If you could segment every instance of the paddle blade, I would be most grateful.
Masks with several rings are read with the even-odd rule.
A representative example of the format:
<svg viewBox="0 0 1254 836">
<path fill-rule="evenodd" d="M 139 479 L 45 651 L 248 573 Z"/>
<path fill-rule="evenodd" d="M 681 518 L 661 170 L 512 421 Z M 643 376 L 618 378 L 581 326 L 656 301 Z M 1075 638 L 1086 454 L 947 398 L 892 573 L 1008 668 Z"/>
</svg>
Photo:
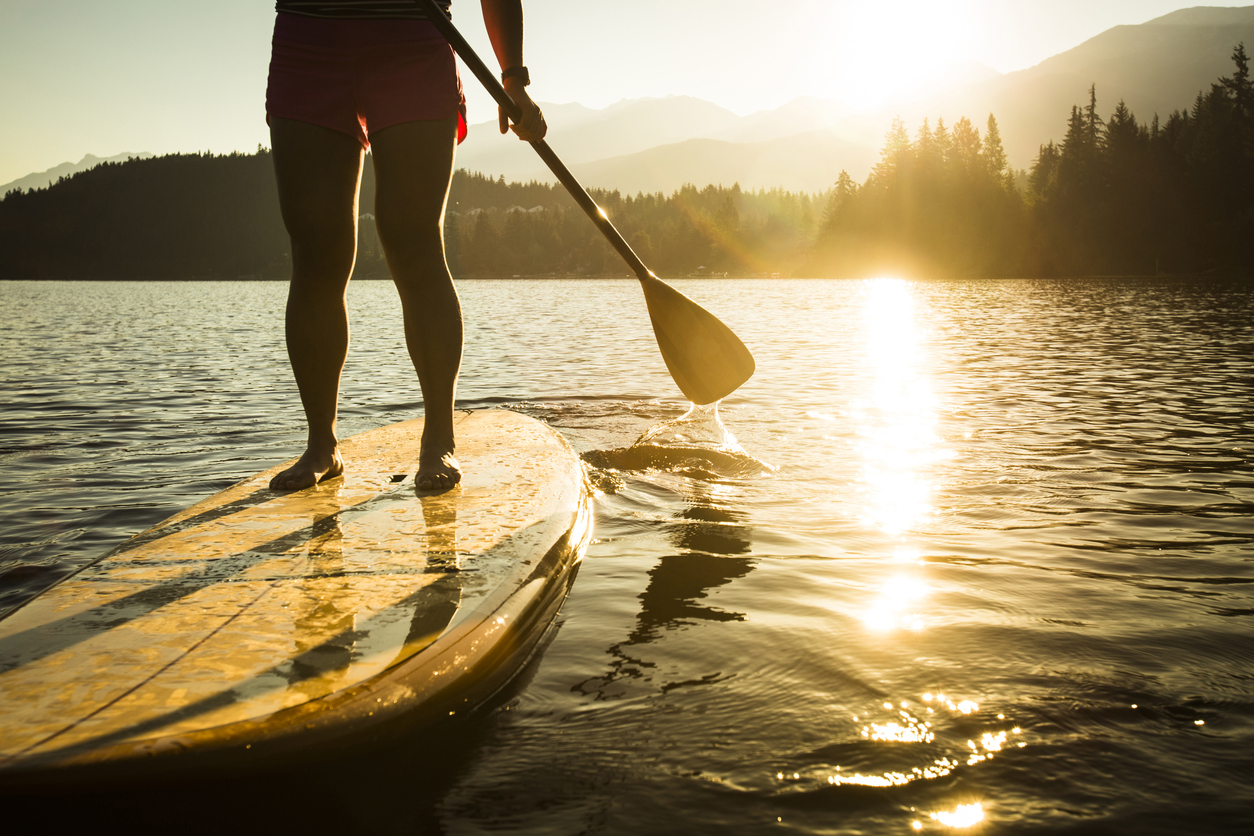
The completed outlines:
<svg viewBox="0 0 1254 836">
<path fill-rule="evenodd" d="M 641 282 L 658 345 L 668 369 L 683 394 L 695 404 L 707 404 L 720 400 L 733 392 L 751 377 L 755 369 L 753 357 L 741 340 L 722 322 L 695 302 L 659 279 L 651 277 Z"/>
</svg>

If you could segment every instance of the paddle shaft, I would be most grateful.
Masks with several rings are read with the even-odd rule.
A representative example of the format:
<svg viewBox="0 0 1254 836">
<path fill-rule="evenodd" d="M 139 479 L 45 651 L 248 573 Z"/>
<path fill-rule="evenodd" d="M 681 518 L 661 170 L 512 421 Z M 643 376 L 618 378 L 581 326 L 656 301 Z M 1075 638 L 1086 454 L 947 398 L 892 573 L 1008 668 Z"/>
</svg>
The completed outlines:
<svg viewBox="0 0 1254 836">
<path fill-rule="evenodd" d="M 753 357 L 740 339 L 719 319 L 660 279 L 647 268 L 579 182 L 544 141 L 532 141 L 532 147 L 632 270 L 640 282 L 659 349 L 673 380 L 687 398 L 697 404 L 708 404 L 726 397 L 752 376 L 755 366 Z M 501 107 L 504 113 L 516 124 L 521 118 L 521 112 L 496 77 L 479 58 L 433 0 L 414 0 Z"/>
<path fill-rule="evenodd" d="M 658 277 L 649 270 L 609 220 L 607 216 L 544 140 L 529 142 L 537 153 L 565 188 L 642 282 L 658 281 Z M 521 119 L 521 111 L 509 96 L 501 83 L 478 56 L 444 13 L 433 0 L 415 0 L 463 61 L 512 121 L 517 122 Z"/>
</svg>

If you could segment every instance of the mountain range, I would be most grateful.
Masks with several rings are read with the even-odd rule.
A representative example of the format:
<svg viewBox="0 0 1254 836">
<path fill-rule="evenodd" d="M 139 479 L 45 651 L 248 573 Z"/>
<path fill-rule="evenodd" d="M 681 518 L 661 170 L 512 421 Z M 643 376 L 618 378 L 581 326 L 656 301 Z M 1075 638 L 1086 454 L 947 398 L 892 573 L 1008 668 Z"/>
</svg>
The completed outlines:
<svg viewBox="0 0 1254 836">
<path fill-rule="evenodd" d="M 1221 77 L 1233 75 L 1232 52 L 1239 42 L 1254 45 L 1254 8 L 1199 7 L 1181 10 L 1139 25 L 1115 27 L 1073 48 L 1030 68 L 952 90 L 934 100 L 900 110 L 912 129 L 925 115 L 944 116 L 948 123 L 965 114 L 981 129 L 990 113 L 995 114 L 1011 164 L 1017 168 L 1030 166 L 1043 142 L 1062 139 L 1072 105 L 1087 105 L 1089 86 L 1095 84 L 1099 113 L 1108 117 L 1122 99 L 1142 123 L 1148 123 L 1156 113 L 1164 120 L 1173 111 L 1190 109 L 1199 92 L 1206 91 Z"/>
<path fill-rule="evenodd" d="M 855 113 L 834 101 L 801 97 L 772 110 L 741 116 L 712 103 L 688 96 L 625 100 L 598 111 L 578 104 L 542 104 L 550 129 L 548 142 L 585 185 L 625 192 L 671 192 L 688 183 L 819 192 L 831 187 L 842 168 L 861 183 L 874 165 L 893 118 L 899 115 L 913 134 L 925 118 L 943 118 L 949 126 L 965 115 L 982 131 L 990 113 L 996 116 L 1011 166 L 1028 169 L 1044 142 L 1061 140 L 1072 105 L 1087 104 L 1090 85 L 1096 85 L 1099 113 L 1108 116 L 1123 99 L 1142 122 L 1190 107 L 1198 93 L 1232 71 L 1231 52 L 1238 43 L 1254 44 L 1254 6 L 1241 8 L 1201 7 L 1180 10 L 1142 24 L 1114 27 L 1081 44 L 1025 70 L 1003 74 L 977 64 L 965 65 L 934 82 L 928 95 L 871 113 Z M 555 182 L 527 144 L 501 140 L 494 121 L 475 124 L 457 153 L 457 167 L 509 180 Z M 0 186 L 0 195 L 14 188 L 36 188 L 99 163 L 148 154 L 120 154 L 103 160 L 92 155 Z"/>
<path fill-rule="evenodd" d="M 93 168 L 105 162 L 124 162 L 131 158 L 145 159 L 154 156 L 147 152 L 125 152 L 106 158 L 101 158 L 88 153 L 78 163 L 66 162 L 42 172 L 32 173 L 0 187 L 0 197 L 15 189 L 28 190 L 48 187 L 62 177 L 67 177 L 75 173 Z"/>
<path fill-rule="evenodd" d="M 943 118 L 949 126 L 965 115 L 983 132 L 989 113 L 996 116 L 1011 166 L 1029 168 L 1043 143 L 1062 139 L 1072 105 L 1087 104 L 1090 85 L 1096 85 L 1099 113 L 1109 115 L 1122 98 L 1142 122 L 1190 107 L 1198 93 L 1232 71 L 1231 51 L 1239 42 L 1254 45 L 1254 8 L 1198 7 L 1180 10 L 1139 25 L 1116 26 L 1029 69 L 1003 74 L 977 64 L 967 67 L 925 97 L 870 113 L 854 113 L 833 101 L 798 98 L 778 108 L 741 117 L 714 104 L 686 96 L 623 101 L 599 111 L 576 104 L 542 105 L 550 128 L 548 142 L 585 184 L 627 192 L 671 192 L 686 183 L 814 191 L 829 188 L 842 168 L 860 183 L 874 164 L 894 116 L 902 116 L 913 135 L 924 119 Z M 555 181 L 526 144 L 500 141 L 494 121 L 475 125 L 458 151 L 457 166 L 510 180 Z"/>
</svg>

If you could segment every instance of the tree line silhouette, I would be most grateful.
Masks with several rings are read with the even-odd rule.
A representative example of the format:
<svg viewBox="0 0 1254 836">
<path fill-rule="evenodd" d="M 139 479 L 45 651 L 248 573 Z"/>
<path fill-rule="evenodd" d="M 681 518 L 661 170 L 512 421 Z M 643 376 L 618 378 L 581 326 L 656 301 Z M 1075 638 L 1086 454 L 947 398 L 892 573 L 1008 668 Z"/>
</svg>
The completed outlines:
<svg viewBox="0 0 1254 836">
<path fill-rule="evenodd" d="M 0 203 L 0 279 L 81 279 L 286 278 L 290 269 L 289 243 L 282 224 L 269 149 L 259 148 L 255 154 L 178 154 L 106 164 L 62 178 L 46 189 L 9 192 Z M 588 190 L 650 267 L 661 273 L 685 275 L 694 272 L 778 273 L 802 263 L 825 197 L 777 190 L 743 191 L 737 186 L 684 187 L 668 197 L 660 193 L 623 196 L 618 191 Z M 448 260 L 456 276 L 565 275 L 627 275 L 626 267 L 561 187 L 537 182 L 515 184 L 458 169 L 454 174 L 445 226 Z M 387 269 L 373 222 L 374 181 L 372 164 L 363 166 L 356 276 L 386 277 Z"/>
<path fill-rule="evenodd" d="M 1044 144 L 1030 172 L 1009 170 L 995 118 L 990 115 L 984 136 L 964 117 L 948 128 L 939 120 L 933 129 L 925 119 L 913 142 L 899 119 L 890 130 L 878 164 L 861 187 L 843 172 L 826 206 L 809 263 L 800 271 L 807 275 L 865 275 L 876 272 L 960 276 L 1143 275 L 1216 272 L 1248 275 L 1254 267 L 1254 96 L 1244 44 L 1233 50 L 1234 73 L 1199 94 L 1191 110 L 1173 112 L 1163 124 L 1156 115 L 1146 126 L 1121 101 L 1107 121 L 1098 116 L 1096 88 L 1090 87 L 1088 105 L 1073 107 L 1062 142 Z"/>
<path fill-rule="evenodd" d="M 0 279 L 136 279 L 231 278 L 250 275 L 286 275 L 287 237 L 279 214 L 277 195 L 269 153 L 259 148 L 257 154 L 177 154 L 105 164 L 62 178 L 48 188 L 23 192 L 11 190 L 0 204 Z"/>
<path fill-rule="evenodd" d="M 1247 275 L 1254 264 L 1254 93 L 1243 43 L 1233 51 L 1235 72 L 1199 94 L 1192 108 L 1142 125 L 1122 101 L 1106 121 L 1098 115 L 1096 89 L 1090 88 L 1088 105 L 1073 107 L 1063 140 L 1042 145 L 1030 172 L 1010 169 L 993 115 L 981 131 L 964 117 L 950 126 L 925 120 L 913 139 L 900 119 L 893 123 L 877 166 L 860 186 L 843 172 L 834 187 L 822 194 L 687 185 L 670 195 L 589 190 L 647 265 L 663 276 L 698 274 L 856 276 L 890 273 L 923 276 L 1024 276 L 1227 272 Z M 259 147 L 255 154 L 179 154 L 101 165 L 39 190 L 9 192 L 0 203 L 0 279 L 80 279 L 285 278 L 290 268 L 289 245 L 282 225 L 269 150 Z M 461 170 L 454 173 L 444 233 L 454 276 L 626 275 L 626 268 L 559 185 L 511 182 Z M 373 225 L 373 168 L 363 167 L 357 276 L 384 277 L 387 270 Z"/>
<path fill-rule="evenodd" d="M 661 275 L 687 275 L 693 273 L 767 274 L 798 266 L 812 239 L 823 197 L 780 190 L 743 191 L 739 186 L 685 186 L 668 196 L 659 193 L 622 196 L 618 191 L 589 190 L 642 260 Z M 629 275 L 627 267 L 561 187 L 531 184 L 520 191 L 549 188 L 547 199 L 506 204 L 504 199 L 491 200 L 490 179 L 470 173 L 454 179 L 452 211 L 446 221 L 446 241 L 451 269 L 458 275 L 482 276 L 554 274 L 563 275 Z M 495 187 L 498 194 L 505 184 L 498 180 Z M 466 199 L 478 190 L 478 199 Z"/>
</svg>

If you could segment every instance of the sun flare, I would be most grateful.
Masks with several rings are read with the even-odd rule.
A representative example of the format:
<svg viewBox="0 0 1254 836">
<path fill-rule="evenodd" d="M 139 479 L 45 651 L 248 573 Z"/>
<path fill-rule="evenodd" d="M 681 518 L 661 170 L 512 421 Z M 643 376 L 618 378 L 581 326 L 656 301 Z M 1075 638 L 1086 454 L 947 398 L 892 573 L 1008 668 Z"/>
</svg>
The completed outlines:
<svg viewBox="0 0 1254 836">
<path fill-rule="evenodd" d="M 960 62 L 970 59 L 972 50 L 977 42 L 982 19 L 967 0 L 942 4 L 917 0 L 889 0 L 881 3 L 833 4 L 822 25 L 824 44 L 816 53 L 812 71 L 828 79 L 828 94 L 857 110 L 872 110 L 897 97 L 919 95 L 935 85 L 937 76 Z"/>
</svg>

